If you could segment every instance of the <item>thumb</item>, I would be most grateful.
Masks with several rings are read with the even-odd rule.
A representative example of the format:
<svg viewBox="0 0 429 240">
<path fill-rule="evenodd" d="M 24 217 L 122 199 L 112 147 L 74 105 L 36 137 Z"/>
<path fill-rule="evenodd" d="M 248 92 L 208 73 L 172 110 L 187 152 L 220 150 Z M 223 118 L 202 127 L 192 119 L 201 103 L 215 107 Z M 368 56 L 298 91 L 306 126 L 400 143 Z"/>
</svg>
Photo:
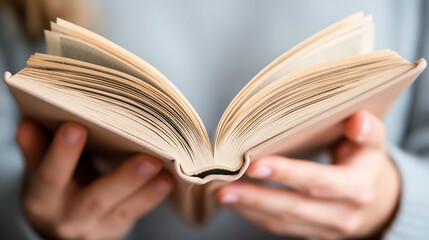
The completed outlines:
<svg viewBox="0 0 429 240">
<path fill-rule="evenodd" d="M 379 118 L 375 116 L 371 113 L 367 111 L 359 111 L 354 114 L 346 120 L 344 128 L 345 135 L 347 139 L 363 147 L 385 148 L 385 129 L 384 124 Z"/>
</svg>

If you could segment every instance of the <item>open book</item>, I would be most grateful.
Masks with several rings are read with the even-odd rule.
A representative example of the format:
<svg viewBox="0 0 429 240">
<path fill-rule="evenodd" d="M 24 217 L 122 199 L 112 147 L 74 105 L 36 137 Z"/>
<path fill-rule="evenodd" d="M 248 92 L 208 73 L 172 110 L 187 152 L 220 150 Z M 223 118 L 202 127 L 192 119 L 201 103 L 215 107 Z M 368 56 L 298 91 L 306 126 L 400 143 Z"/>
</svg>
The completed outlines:
<svg viewBox="0 0 429 240">
<path fill-rule="evenodd" d="M 179 184 L 173 196 L 186 218 L 196 221 L 202 220 L 212 212 L 216 204 L 210 197 L 210 192 L 223 182 L 235 180 L 242 176 L 250 161 L 267 154 L 286 154 L 290 156 L 313 152 L 337 141 L 341 136 L 341 122 L 357 110 L 366 109 L 381 117 L 392 103 L 415 79 L 424 70 L 426 62 L 422 59 L 412 64 L 390 50 L 373 51 L 373 23 L 371 17 L 358 13 L 336 23 L 302 42 L 276 59 L 255 76 L 238 94 L 226 109 L 218 125 L 213 146 L 199 116 L 179 90 L 161 73 L 151 65 L 119 46 L 92 32 L 61 19 L 51 25 L 51 31 L 45 31 L 48 54 L 36 54 L 30 57 L 25 68 L 13 76 L 9 73 L 5 73 L 5 80 L 24 115 L 37 120 L 49 129 L 53 130 L 63 121 L 75 121 L 84 124 L 89 130 L 89 149 L 102 154 L 128 154 L 136 152 L 145 152 L 163 159 L 165 167 L 173 174 Z"/>
</svg>

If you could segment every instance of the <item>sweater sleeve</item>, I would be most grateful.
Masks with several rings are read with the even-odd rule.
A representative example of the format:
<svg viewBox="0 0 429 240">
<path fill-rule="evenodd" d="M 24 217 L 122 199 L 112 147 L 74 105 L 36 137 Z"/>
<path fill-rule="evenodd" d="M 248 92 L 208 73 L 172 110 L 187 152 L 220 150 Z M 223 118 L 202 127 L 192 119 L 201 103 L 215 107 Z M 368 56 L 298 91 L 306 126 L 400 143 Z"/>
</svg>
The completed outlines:
<svg viewBox="0 0 429 240">
<path fill-rule="evenodd" d="M 414 85 L 413 97 L 410 107 L 410 112 L 404 113 L 408 118 L 408 122 L 404 136 L 399 144 L 389 146 L 389 154 L 396 164 L 400 173 L 401 181 L 401 194 L 398 211 L 392 224 L 385 234 L 385 239 L 428 239 L 429 233 L 429 126 L 429 95 L 427 94 L 429 90 L 429 72 L 427 68 Z M 422 24 L 419 32 L 420 36 L 420 41 L 417 47 L 417 58 L 423 57 L 429 59 L 429 1 L 422 1 L 420 10 L 421 12 L 420 20 Z"/>
<path fill-rule="evenodd" d="M 401 182 L 402 186 L 401 199 L 400 197 L 398 211 L 392 224 L 385 234 L 385 239 L 393 240 L 400 239 L 426 239 L 429 234 L 429 189 L 427 186 L 429 182 L 429 159 L 418 155 L 412 154 L 396 146 L 392 145 L 388 147 L 390 155 L 396 164 L 400 172 Z"/>
<path fill-rule="evenodd" d="M 12 139 L 14 138 L 17 121 L 16 109 L 13 104 L 12 99 L 3 82 L 1 80 L 0 85 L 0 126 L 2 126 L 0 133 L 0 219 L 0 239 L 26 239 L 33 240 L 40 239 L 29 224 L 24 216 L 21 206 L 21 194 L 23 174 L 23 162 L 19 160 L 21 159 L 18 148 Z"/>
<path fill-rule="evenodd" d="M 26 239 L 33 240 L 40 239 L 29 224 L 24 216 L 21 206 L 21 194 L 23 174 L 23 163 L 17 146 L 13 140 L 18 119 L 16 109 L 4 83 L 0 80 L 0 125 L 2 128 L 0 131 L 0 213 L 0 239 Z M 0 65 L 2 61 L 0 58 Z"/>
</svg>

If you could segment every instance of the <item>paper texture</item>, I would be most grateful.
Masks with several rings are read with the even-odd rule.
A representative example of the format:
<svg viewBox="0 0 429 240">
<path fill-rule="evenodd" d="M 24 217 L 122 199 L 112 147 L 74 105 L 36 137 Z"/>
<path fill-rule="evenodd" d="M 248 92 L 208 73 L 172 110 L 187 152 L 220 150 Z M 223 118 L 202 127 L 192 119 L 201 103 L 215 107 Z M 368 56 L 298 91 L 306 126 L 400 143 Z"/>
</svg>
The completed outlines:
<svg viewBox="0 0 429 240">
<path fill-rule="evenodd" d="M 102 122 L 72 111 L 54 101 L 50 101 L 30 88 L 14 84 L 14 76 L 7 72 L 3 75 L 5 81 L 17 102 L 22 113 L 25 117 L 35 120 L 51 131 L 55 130 L 62 122 L 71 121 L 80 123 L 88 128 L 88 147 L 102 155 L 109 156 L 125 156 L 140 152 L 153 155 L 163 160 L 164 166 L 176 180 L 176 187 L 171 198 L 174 204 L 179 210 L 183 217 L 192 223 L 202 223 L 216 211 L 217 203 L 213 194 L 215 189 L 226 182 L 233 181 L 241 177 L 251 161 L 268 154 L 283 154 L 289 156 L 298 156 L 326 146 L 336 141 L 341 137 L 342 125 L 343 120 L 358 110 L 365 109 L 370 111 L 381 118 L 393 102 L 418 76 L 426 66 L 426 62 L 423 58 L 416 62 L 416 67 L 396 78 L 337 107 L 331 109 L 308 121 L 302 123 L 268 140 L 249 150 L 243 157 L 244 162 L 240 171 L 234 175 L 209 175 L 202 179 L 197 177 L 187 176 L 181 172 L 179 163 L 166 153 L 132 136 L 117 130 Z"/>
</svg>

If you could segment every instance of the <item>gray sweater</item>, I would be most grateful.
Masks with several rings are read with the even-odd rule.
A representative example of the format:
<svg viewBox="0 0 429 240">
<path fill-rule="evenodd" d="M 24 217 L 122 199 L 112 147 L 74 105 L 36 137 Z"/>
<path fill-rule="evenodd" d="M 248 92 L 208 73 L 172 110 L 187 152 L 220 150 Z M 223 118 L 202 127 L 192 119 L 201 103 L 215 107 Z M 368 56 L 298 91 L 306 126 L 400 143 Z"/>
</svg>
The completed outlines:
<svg viewBox="0 0 429 240">
<path fill-rule="evenodd" d="M 410 61 L 423 57 L 429 60 L 429 3 L 424 1 L 394 1 L 386 0 L 372 1 L 368 0 L 356 1 L 242 1 L 238 0 L 208 1 L 110 1 L 103 1 L 105 16 L 103 35 L 141 57 L 163 72 L 185 95 L 200 115 L 209 132 L 214 130 L 223 111 L 238 91 L 261 69 L 276 57 L 299 42 L 332 23 L 360 10 L 373 15 L 376 26 L 376 49 L 391 48 Z M 399 210 L 384 236 L 388 239 L 426 239 L 429 234 L 429 191 L 425 186 L 429 181 L 429 97 L 429 71 L 426 71 L 417 81 L 395 104 L 385 119 L 389 142 L 389 154 L 398 166 L 401 175 L 402 189 Z M 38 239 L 23 217 L 19 203 L 23 167 L 19 152 L 14 142 L 14 135 L 18 119 L 17 110 L 7 89 L 1 81 L 0 91 L 0 239 Z M 139 221 L 129 235 L 128 239 L 170 239 L 174 238 L 187 239 L 277 239 L 282 237 L 273 235 L 254 226 L 224 208 L 204 229 L 194 229 L 186 225 L 166 203 Z M 14 15 L 4 10 L 0 14 L 0 72 L 7 70 L 14 73 L 23 68 L 26 60 L 31 53 L 44 50 L 38 45 L 31 45 L 25 40 Z"/>
</svg>

